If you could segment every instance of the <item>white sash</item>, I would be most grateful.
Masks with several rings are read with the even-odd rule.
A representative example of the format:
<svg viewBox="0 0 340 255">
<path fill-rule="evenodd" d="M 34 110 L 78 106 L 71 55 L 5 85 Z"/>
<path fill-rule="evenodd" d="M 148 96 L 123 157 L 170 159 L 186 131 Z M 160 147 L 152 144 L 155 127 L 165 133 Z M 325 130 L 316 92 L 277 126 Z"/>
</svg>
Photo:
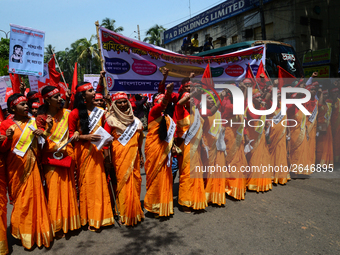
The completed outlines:
<svg viewBox="0 0 340 255">
<path fill-rule="evenodd" d="M 185 145 L 188 145 L 193 137 L 195 136 L 199 129 L 201 125 L 200 114 L 198 109 L 196 107 L 195 111 L 195 115 L 193 124 L 190 127 L 186 135 L 185 140 Z"/>
<path fill-rule="evenodd" d="M 100 120 L 104 113 L 104 110 L 100 109 L 96 107 L 95 107 L 91 113 L 89 117 L 89 131 L 90 129 L 89 133 L 91 133 L 97 124 Z"/>
<path fill-rule="evenodd" d="M 281 110 L 277 115 L 273 117 L 273 121 L 275 124 L 276 125 L 281 122 L 284 117 L 285 116 L 281 114 Z"/>
<path fill-rule="evenodd" d="M 221 129 L 218 135 L 218 138 L 216 142 L 216 147 L 218 151 L 226 151 L 226 145 L 224 140 L 225 134 L 225 129 Z"/>
<path fill-rule="evenodd" d="M 168 116 L 170 119 L 170 125 L 167 131 L 167 137 L 165 141 L 168 143 L 170 143 L 173 138 L 174 134 L 175 134 L 176 126 L 175 122 L 173 120 L 170 116 Z M 171 148 L 167 156 L 167 166 L 170 167 L 171 163 Z"/>
<path fill-rule="evenodd" d="M 316 118 L 317 114 L 317 102 L 312 113 L 309 117 L 309 119 L 308 117 L 309 122 L 313 123 Z"/>
<path fill-rule="evenodd" d="M 135 118 L 133 122 L 127 127 L 123 133 L 118 139 L 119 142 L 124 146 L 128 143 L 135 133 L 137 129 L 140 122 L 140 120 L 136 118 Z"/>
<path fill-rule="evenodd" d="M 170 143 L 173 138 L 174 135 L 176 130 L 176 125 L 172 118 L 169 116 L 168 116 L 170 120 L 170 125 L 167 131 L 167 137 L 165 141 L 168 143 Z"/>
</svg>

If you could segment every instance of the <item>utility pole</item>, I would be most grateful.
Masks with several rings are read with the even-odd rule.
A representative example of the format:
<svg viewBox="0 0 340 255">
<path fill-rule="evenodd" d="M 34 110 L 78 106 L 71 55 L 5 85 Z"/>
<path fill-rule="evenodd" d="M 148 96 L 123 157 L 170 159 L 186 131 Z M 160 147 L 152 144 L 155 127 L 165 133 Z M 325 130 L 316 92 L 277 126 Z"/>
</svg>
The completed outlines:
<svg viewBox="0 0 340 255">
<path fill-rule="evenodd" d="M 140 40 L 140 32 L 139 25 L 137 25 L 138 37 L 139 42 Z"/>
<path fill-rule="evenodd" d="M 263 0 L 259 0 L 260 2 L 260 10 L 261 26 L 262 40 L 266 40 L 266 36 L 265 23 L 264 15 L 263 6 Z"/>
</svg>

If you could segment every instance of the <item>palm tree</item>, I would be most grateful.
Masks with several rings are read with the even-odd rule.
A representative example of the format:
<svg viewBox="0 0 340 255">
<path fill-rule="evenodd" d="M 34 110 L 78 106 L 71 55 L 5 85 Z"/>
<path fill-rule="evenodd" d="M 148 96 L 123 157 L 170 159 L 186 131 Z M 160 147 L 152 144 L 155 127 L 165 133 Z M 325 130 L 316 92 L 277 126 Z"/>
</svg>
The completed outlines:
<svg viewBox="0 0 340 255">
<path fill-rule="evenodd" d="M 111 19 L 107 17 L 103 19 L 102 22 L 101 26 L 102 26 L 114 32 L 122 32 L 124 30 L 122 26 L 117 27 L 116 29 L 115 24 L 116 21 L 113 19 Z"/>
<path fill-rule="evenodd" d="M 160 26 L 156 24 L 152 27 L 146 32 L 147 37 L 145 37 L 143 41 L 148 43 L 153 44 L 157 46 L 160 46 L 161 44 L 161 37 L 160 39 L 161 32 L 165 31 L 166 29 L 162 26 Z"/>
<path fill-rule="evenodd" d="M 77 61 L 77 62 L 81 63 L 82 61 L 85 65 L 85 71 L 89 71 L 89 73 L 92 73 L 92 66 L 93 64 L 97 67 L 98 64 L 100 67 L 100 58 L 97 43 L 92 44 L 92 39 L 96 37 L 93 34 L 90 39 L 91 40 L 87 40 L 86 38 L 79 39 L 70 46 L 74 49 L 74 53 L 78 56 Z"/>
<path fill-rule="evenodd" d="M 53 52 L 55 52 L 55 47 L 54 47 L 50 44 L 49 44 L 45 47 L 44 60 L 45 62 L 49 61 L 53 55 Z"/>
</svg>

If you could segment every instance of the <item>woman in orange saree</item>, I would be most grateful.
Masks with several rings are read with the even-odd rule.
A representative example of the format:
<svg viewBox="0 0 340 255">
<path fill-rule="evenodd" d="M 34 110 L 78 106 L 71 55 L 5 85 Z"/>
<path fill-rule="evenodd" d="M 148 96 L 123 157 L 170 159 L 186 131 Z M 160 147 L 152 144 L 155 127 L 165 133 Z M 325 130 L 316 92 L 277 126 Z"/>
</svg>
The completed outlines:
<svg viewBox="0 0 340 255">
<path fill-rule="evenodd" d="M 273 179 L 273 183 L 283 185 L 289 181 L 290 179 L 287 157 L 286 137 L 287 133 L 286 123 L 287 117 L 281 114 L 281 95 L 278 91 L 278 105 L 276 109 L 273 114 L 268 118 L 272 120 L 269 127 L 269 138 L 270 142 L 268 146 L 269 151 L 272 162 L 271 163 L 273 167 L 272 173 Z"/>
<path fill-rule="evenodd" d="M 134 117 L 132 107 L 125 93 L 116 93 L 112 98 L 112 104 L 108 113 L 104 129 L 114 137 L 112 144 L 111 157 L 112 157 L 111 162 L 106 162 L 106 164 L 113 164 L 115 171 L 117 182 L 116 202 L 118 203 L 118 210 L 120 214 L 121 221 L 127 226 L 134 226 L 144 218 L 144 214 L 142 210 L 140 201 L 141 183 L 140 165 L 143 161 L 141 150 L 141 148 L 143 141 L 143 127 L 142 123 L 138 118 Z M 108 150 L 104 150 L 105 155 L 109 154 Z"/>
<path fill-rule="evenodd" d="M 328 90 L 323 90 L 323 100 L 320 100 L 319 107 L 319 111 L 317 119 L 318 129 L 318 134 L 316 140 L 316 164 L 321 164 L 323 168 L 328 168 L 329 164 L 333 164 L 333 147 L 332 128 L 330 124 L 332 113 L 332 101 L 328 99 Z"/>
<path fill-rule="evenodd" d="M 8 254 L 7 232 L 7 191 L 6 172 L 4 162 L 5 160 L 2 154 L 0 156 L 0 253 L 1 255 Z M 6 136 L 0 135 L 0 147 L 2 142 L 2 141 L 6 139 Z"/>
<path fill-rule="evenodd" d="M 223 99 L 222 106 L 223 111 L 222 115 L 222 119 L 228 120 L 228 124 L 224 125 L 224 140 L 226 147 L 226 151 L 227 155 L 223 152 L 219 151 L 217 155 L 217 163 L 222 164 L 224 159 L 225 163 L 224 164 L 229 167 L 226 177 L 226 183 L 225 192 L 230 196 L 237 200 L 241 200 L 245 198 L 246 186 L 246 180 L 245 176 L 243 172 L 241 172 L 241 167 L 249 165 L 244 153 L 244 124 L 242 125 L 241 123 L 245 123 L 243 115 L 239 115 L 233 116 L 233 104 L 232 97 L 227 96 Z"/>
<path fill-rule="evenodd" d="M 191 95 L 187 94 L 186 96 L 180 95 L 183 100 L 178 101 L 175 107 L 174 117 L 177 124 L 177 145 L 182 151 L 182 155 L 178 156 L 179 168 L 179 189 L 178 202 L 186 213 L 190 213 L 191 209 L 196 210 L 200 210 L 208 207 L 205 193 L 203 177 L 203 172 L 201 168 L 202 164 L 200 156 L 201 150 L 201 142 L 203 130 L 203 120 L 196 106 L 200 102 L 196 102 L 191 106 L 189 101 Z M 188 110 L 191 107 L 191 115 Z"/>
<path fill-rule="evenodd" d="M 316 139 L 317 125 L 318 105 L 318 101 L 315 96 L 316 94 L 316 89 L 315 85 L 311 84 L 312 85 L 307 85 L 305 88 L 309 90 L 311 94 L 311 98 L 305 105 L 306 108 L 311 114 L 306 121 L 306 125 L 308 137 L 307 146 L 309 153 L 308 152 L 310 159 L 309 165 L 310 167 L 315 164 L 316 158 Z"/>
<path fill-rule="evenodd" d="M 340 163 L 340 113 L 340 107 L 339 88 L 336 87 L 331 90 L 332 97 L 333 103 L 333 111 L 331 119 L 331 123 L 333 139 L 333 151 L 334 163 Z"/>
<path fill-rule="evenodd" d="M 8 108 L 15 118 L 6 120 L 1 123 L 0 130 L 1 135 L 7 135 L 6 140 L 2 143 L 1 150 L 3 154 L 7 171 L 8 190 L 14 206 L 12 211 L 11 220 L 11 232 L 14 237 L 21 240 L 22 244 L 26 249 L 31 249 L 36 243 L 39 247 L 43 245 L 49 247 L 53 237 L 48 213 L 47 204 L 41 180 L 38 164 L 38 145 L 35 135 L 39 136 L 43 133 L 37 129 L 35 119 L 28 117 L 28 109 L 27 100 L 25 96 L 21 94 L 14 94 L 7 100 Z M 28 127 L 33 126 L 34 132 Z"/>
<path fill-rule="evenodd" d="M 204 117 L 203 131 L 202 142 L 203 146 L 201 154 L 202 154 L 202 161 L 204 169 L 214 169 L 214 171 L 208 172 L 205 177 L 206 184 L 205 187 L 205 191 L 207 203 L 216 204 L 220 206 L 225 204 L 226 202 L 225 188 L 226 184 L 226 175 L 227 169 L 224 163 L 220 162 L 217 162 L 217 155 L 221 150 L 224 155 L 225 146 L 222 144 L 216 144 L 216 143 L 221 135 L 223 141 L 224 133 L 221 124 L 214 125 L 214 119 L 221 119 L 221 112 L 216 110 L 219 108 L 220 104 L 219 100 L 217 100 L 217 105 L 214 105 L 214 102 L 210 97 L 207 101 L 207 117 Z M 206 159 L 203 159 L 203 155 L 206 155 Z"/>
<path fill-rule="evenodd" d="M 272 183 L 271 174 L 268 168 L 265 172 L 264 166 L 268 167 L 271 163 L 270 155 L 266 141 L 264 129 L 265 127 L 266 115 L 258 116 L 250 112 L 248 106 L 246 111 L 247 115 L 248 124 L 247 129 L 249 139 L 253 148 L 247 155 L 248 163 L 250 168 L 250 172 L 248 176 L 247 183 L 247 188 L 254 191 L 261 192 L 267 191 L 272 189 Z M 255 108 L 262 110 L 266 109 L 262 106 L 261 108 L 261 95 L 256 89 L 253 93 L 254 104 Z M 249 125 L 251 120 L 252 126 Z"/>
<path fill-rule="evenodd" d="M 173 214 L 173 183 L 171 163 L 171 153 L 176 125 L 170 116 L 163 113 L 169 101 L 173 88 L 173 83 L 167 85 L 166 89 L 166 94 L 155 94 L 153 99 L 154 105 L 150 111 L 148 121 L 148 132 L 145 143 L 145 158 L 146 188 L 147 190 L 144 201 L 144 208 L 148 211 L 154 213 L 156 217 L 166 217 Z"/>
<path fill-rule="evenodd" d="M 288 121 L 289 130 L 290 134 L 290 137 L 288 137 L 288 149 L 289 153 L 288 157 L 290 161 L 290 171 L 294 174 L 308 175 L 312 173 L 310 170 L 310 157 L 308 147 L 307 137 L 306 116 L 303 112 L 294 105 L 287 105 L 287 118 L 295 121 Z"/>
<path fill-rule="evenodd" d="M 104 110 L 93 105 L 95 92 L 90 82 L 77 85 L 74 105 L 75 109 L 70 113 L 68 121 L 69 125 L 69 136 L 72 137 L 75 135 L 75 139 L 74 151 L 77 168 L 79 194 L 80 214 L 81 225 L 89 224 L 89 229 L 94 231 L 102 226 L 106 226 L 114 224 L 113 212 L 112 211 L 110 196 L 106 180 L 104 165 L 104 158 L 102 150 L 98 150 L 96 146 L 93 142 L 99 141 L 101 136 L 93 133 L 102 128 L 104 114 Z"/>
<path fill-rule="evenodd" d="M 53 155 L 58 149 L 66 144 L 68 139 L 68 119 L 70 111 L 62 108 L 60 93 L 58 89 L 52 86 L 46 86 L 41 93 L 45 102 L 43 106 L 39 109 L 36 121 L 37 127 L 43 131 L 46 141 L 42 150 L 43 166 L 47 187 L 49 215 L 54 236 L 57 232 L 61 231 L 60 235 L 71 230 L 79 229 L 81 227 L 77 201 L 77 197 L 75 188 L 74 171 L 75 163 L 73 159 L 73 148 L 71 143 L 67 144 L 65 149 L 60 150 L 64 158 L 70 161 L 64 165 L 57 165 L 48 163 L 47 160 L 50 159 L 54 160 Z"/>
</svg>

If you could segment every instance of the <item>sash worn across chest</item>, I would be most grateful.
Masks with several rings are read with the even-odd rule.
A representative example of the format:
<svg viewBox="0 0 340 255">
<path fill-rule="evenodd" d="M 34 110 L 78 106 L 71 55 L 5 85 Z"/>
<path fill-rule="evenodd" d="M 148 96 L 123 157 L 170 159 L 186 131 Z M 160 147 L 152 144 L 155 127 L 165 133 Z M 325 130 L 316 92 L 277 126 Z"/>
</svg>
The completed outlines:
<svg viewBox="0 0 340 255">
<path fill-rule="evenodd" d="M 104 113 L 104 110 L 100 109 L 96 107 L 95 107 L 91 113 L 89 117 L 89 128 L 90 132 L 88 133 L 91 133 L 96 126 L 97 124 L 100 120 Z"/>
<path fill-rule="evenodd" d="M 276 125 L 281 122 L 284 117 L 285 116 L 281 114 L 281 109 L 278 114 L 273 117 L 273 121 L 275 124 Z"/>
<path fill-rule="evenodd" d="M 185 145 L 188 145 L 193 137 L 195 136 L 199 129 L 201 125 L 200 114 L 198 109 L 196 107 L 195 112 L 194 121 L 192 125 L 190 127 L 186 135 L 185 140 Z"/>
<path fill-rule="evenodd" d="M 133 122 L 127 127 L 123 133 L 118 139 L 119 142 L 124 146 L 128 143 L 135 133 L 137 129 L 140 122 L 140 120 L 136 118 L 135 118 Z"/>
<path fill-rule="evenodd" d="M 318 110 L 317 112 L 317 104 L 316 104 L 312 113 L 308 118 L 309 122 L 313 123 L 315 121 L 317 114 Z"/>
<path fill-rule="evenodd" d="M 35 123 L 35 118 L 30 118 L 30 119 L 25 126 L 24 130 L 23 130 L 21 135 L 13 151 L 15 154 L 21 157 L 23 157 L 26 153 L 34 138 L 34 136 L 33 131 L 28 127 L 31 125 L 37 128 L 36 121 Z"/>
<path fill-rule="evenodd" d="M 59 144 L 62 139 L 65 135 L 68 130 L 68 119 L 70 112 L 71 111 L 65 111 L 65 112 L 62 117 L 62 118 L 59 123 L 58 123 L 56 128 L 54 132 L 49 138 L 52 141 L 56 144 Z"/>
<path fill-rule="evenodd" d="M 172 140 L 174 136 L 176 129 L 176 125 L 172 118 L 169 116 L 168 116 L 170 120 L 170 124 L 168 129 L 167 132 L 167 137 L 165 141 L 168 143 L 170 143 Z"/>
<path fill-rule="evenodd" d="M 215 137 L 218 136 L 221 129 L 221 127 L 222 125 L 218 123 L 219 124 L 211 125 L 210 131 L 209 129 L 208 133 L 211 135 Z M 219 119 L 223 118 L 221 116 L 221 112 L 219 111 L 218 110 L 215 114 L 213 119 Z"/>
</svg>

